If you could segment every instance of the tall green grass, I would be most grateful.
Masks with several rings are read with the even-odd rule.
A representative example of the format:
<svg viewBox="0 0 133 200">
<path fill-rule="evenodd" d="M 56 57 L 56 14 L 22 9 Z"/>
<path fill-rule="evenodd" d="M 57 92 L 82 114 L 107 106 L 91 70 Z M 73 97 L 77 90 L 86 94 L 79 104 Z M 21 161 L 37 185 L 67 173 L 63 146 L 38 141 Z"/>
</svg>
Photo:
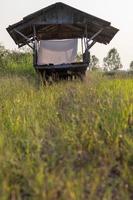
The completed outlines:
<svg viewBox="0 0 133 200">
<path fill-rule="evenodd" d="M 128 200 L 133 199 L 133 80 L 131 75 L 118 74 L 114 76 L 105 76 L 101 73 L 88 73 L 87 77 L 85 82 L 74 81 L 72 82 L 60 82 L 51 86 L 38 88 L 36 81 L 34 69 L 32 67 L 32 55 L 30 52 L 22 53 L 9 51 L 0 46 L 0 200 L 83 200 Z"/>
<path fill-rule="evenodd" d="M 71 82 L 61 82 L 48 87 L 41 87 L 38 89 L 34 80 L 34 76 L 30 80 L 25 76 L 21 76 L 17 75 L 1 75 L 0 80 L 0 200 L 69 200 L 91 200 L 95 199 L 112 200 L 126 200 L 133 199 L 133 81 L 131 78 L 119 79 L 109 79 L 99 74 L 88 74 L 86 81 L 83 83 L 77 81 Z"/>
</svg>

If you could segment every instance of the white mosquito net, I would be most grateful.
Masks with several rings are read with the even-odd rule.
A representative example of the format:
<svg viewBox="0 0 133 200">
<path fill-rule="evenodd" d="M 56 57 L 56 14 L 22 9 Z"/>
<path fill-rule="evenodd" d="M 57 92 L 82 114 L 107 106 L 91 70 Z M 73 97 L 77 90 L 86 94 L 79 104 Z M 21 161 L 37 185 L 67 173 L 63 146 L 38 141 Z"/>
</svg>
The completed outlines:
<svg viewBox="0 0 133 200">
<path fill-rule="evenodd" d="M 77 51 L 78 43 L 78 39 L 68 39 L 64 40 L 41 40 L 39 44 L 38 55 L 38 65 L 50 64 L 54 64 L 55 66 L 56 64 L 71 63 L 76 62 Z"/>
</svg>

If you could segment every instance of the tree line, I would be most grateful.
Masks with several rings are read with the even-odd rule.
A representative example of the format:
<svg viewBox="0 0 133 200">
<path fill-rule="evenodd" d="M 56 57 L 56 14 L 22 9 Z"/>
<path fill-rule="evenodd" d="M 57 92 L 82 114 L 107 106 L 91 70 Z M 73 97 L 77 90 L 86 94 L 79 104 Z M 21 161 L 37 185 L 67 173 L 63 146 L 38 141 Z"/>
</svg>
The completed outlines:
<svg viewBox="0 0 133 200">
<path fill-rule="evenodd" d="M 123 66 L 121 62 L 121 59 L 119 54 L 116 48 L 112 48 L 108 53 L 106 57 L 103 58 L 103 70 L 106 71 L 118 70 L 122 68 Z M 89 70 L 97 70 L 101 69 L 99 62 L 99 60 L 95 55 L 91 55 L 89 68 L 91 69 Z M 133 70 L 133 61 L 131 61 L 130 66 L 129 65 L 130 70 Z"/>
</svg>

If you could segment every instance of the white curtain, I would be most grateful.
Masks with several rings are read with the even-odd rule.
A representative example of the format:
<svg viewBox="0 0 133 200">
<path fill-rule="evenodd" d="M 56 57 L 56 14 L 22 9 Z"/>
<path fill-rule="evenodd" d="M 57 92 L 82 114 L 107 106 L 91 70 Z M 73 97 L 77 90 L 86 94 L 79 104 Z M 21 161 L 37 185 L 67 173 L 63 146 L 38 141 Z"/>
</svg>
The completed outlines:
<svg viewBox="0 0 133 200">
<path fill-rule="evenodd" d="M 39 44 L 38 55 L 38 65 L 49 64 L 58 64 L 69 63 L 76 62 L 77 50 L 78 43 L 78 39 L 69 39 L 65 40 L 41 40 Z"/>
</svg>

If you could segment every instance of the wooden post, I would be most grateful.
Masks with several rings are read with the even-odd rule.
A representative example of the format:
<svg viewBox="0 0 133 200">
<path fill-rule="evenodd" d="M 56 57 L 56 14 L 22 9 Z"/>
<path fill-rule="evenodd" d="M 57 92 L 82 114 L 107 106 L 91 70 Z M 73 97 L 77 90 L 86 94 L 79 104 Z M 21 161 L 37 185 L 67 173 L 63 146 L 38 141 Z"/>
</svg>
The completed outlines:
<svg viewBox="0 0 133 200">
<path fill-rule="evenodd" d="M 83 55 L 84 51 L 83 46 L 83 38 L 81 38 L 81 42 L 82 54 L 82 58 L 83 60 Z"/>
<path fill-rule="evenodd" d="M 84 46 L 86 51 L 87 46 L 86 45 L 86 41 L 84 36 Z"/>
<path fill-rule="evenodd" d="M 35 25 L 33 26 L 34 36 L 34 40 L 33 53 L 33 64 L 35 68 L 37 65 L 37 42 L 36 29 Z"/>
<path fill-rule="evenodd" d="M 86 50 L 88 47 L 88 28 L 87 23 L 85 29 L 86 42 Z"/>
</svg>

